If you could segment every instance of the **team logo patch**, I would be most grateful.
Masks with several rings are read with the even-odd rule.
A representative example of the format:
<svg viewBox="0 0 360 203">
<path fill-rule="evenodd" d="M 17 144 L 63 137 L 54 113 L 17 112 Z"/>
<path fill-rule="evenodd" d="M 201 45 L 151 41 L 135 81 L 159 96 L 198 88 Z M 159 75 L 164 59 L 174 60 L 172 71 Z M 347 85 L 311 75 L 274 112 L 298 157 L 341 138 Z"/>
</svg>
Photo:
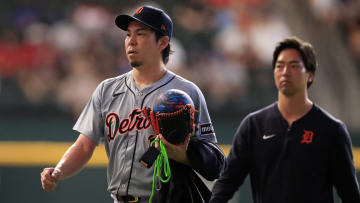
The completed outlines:
<svg viewBox="0 0 360 203">
<path fill-rule="evenodd" d="M 304 134 L 302 135 L 302 139 L 301 143 L 305 143 L 308 144 L 312 142 L 313 140 L 314 133 L 311 131 L 304 130 Z"/>
<path fill-rule="evenodd" d="M 166 31 L 166 27 L 163 25 L 161 25 L 161 30 Z"/>
<path fill-rule="evenodd" d="M 200 133 L 201 135 L 214 133 L 213 127 L 211 123 L 207 123 L 205 124 L 201 124 L 200 127 Z"/>
</svg>

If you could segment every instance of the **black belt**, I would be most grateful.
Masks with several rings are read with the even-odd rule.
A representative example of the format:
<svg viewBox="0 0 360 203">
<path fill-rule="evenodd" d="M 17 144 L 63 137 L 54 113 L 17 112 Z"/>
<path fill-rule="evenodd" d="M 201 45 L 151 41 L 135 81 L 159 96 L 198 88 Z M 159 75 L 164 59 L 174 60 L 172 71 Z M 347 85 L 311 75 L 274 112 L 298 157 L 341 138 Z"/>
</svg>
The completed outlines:
<svg viewBox="0 0 360 203">
<path fill-rule="evenodd" d="M 121 196 L 117 194 L 116 197 L 118 201 L 123 201 L 125 203 L 135 203 L 140 201 L 140 198 L 138 197 L 130 196 L 132 195 Z"/>
</svg>

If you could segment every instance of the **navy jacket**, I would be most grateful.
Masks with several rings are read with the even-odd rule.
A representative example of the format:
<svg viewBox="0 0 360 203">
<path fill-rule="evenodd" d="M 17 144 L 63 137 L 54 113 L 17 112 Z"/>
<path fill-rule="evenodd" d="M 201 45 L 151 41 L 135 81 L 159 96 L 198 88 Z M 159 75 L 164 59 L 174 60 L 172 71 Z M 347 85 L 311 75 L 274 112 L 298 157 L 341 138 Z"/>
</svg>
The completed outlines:
<svg viewBox="0 0 360 203">
<path fill-rule="evenodd" d="M 336 119 L 325 111 L 314 104 L 311 110 L 303 117 L 293 123 L 290 128 L 277 107 L 277 102 L 262 109 L 247 116 L 240 125 L 235 135 L 232 148 L 227 159 L 227 165 L 224 171 L 213 187 L 210 203 L 223 203 L 229 200 L 244 181 L 247 175 L 250 175 L 252 194 L 254 203 L 333 203 L 333 187 L 334 185 L 343 203 L 360 203 L 359 187 L 354 166 L 351 145 L 351 139 L 344 123 Z"/>
</svg>

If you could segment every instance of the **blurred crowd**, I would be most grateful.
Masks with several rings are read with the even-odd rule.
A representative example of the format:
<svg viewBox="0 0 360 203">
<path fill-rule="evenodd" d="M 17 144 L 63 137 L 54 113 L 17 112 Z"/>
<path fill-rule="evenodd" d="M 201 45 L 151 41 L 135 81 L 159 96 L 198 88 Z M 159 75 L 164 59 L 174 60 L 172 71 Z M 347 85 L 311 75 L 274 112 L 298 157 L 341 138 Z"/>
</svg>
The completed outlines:
<svg viewBox="0 0 360 203">
<path fill-rule="evenodd" d="M 96 86 L 103 80 L 131 70 L 124 54 L 124 40 L 125 34 L 114 25 L 114 19 L 120 13 L 133 13 L 136 8 L 145 3 L 164 9 L 174 20 L 174 37 L 171 43 L 173 53 L 167 66 L 171 70 L 196 83 L 203 91 L 211 111 L 221 111 L 238 112 L 255 105 L 266 105 L 275 99 L 271 63 L 273 50 L 276 42 L 292 34 L 281 13 L 275 12 L 272 0 L 194 0 L 169 2 L 164 0 L 155 2 L 113 1 L 111 6 L 83 1 L 79 3 L 65 4 L 61 7 L 63 15 L 50 18 L 51 13 L 37 10 L 35 6 L 17 6 L 11 17 L 11 26 L 0 30 L 0 80 L 14 80 L 30 106 L 51 102 L 65 111 L 70 112 L 76 117 L 80 113 Z M 354 58 L 360 66 L 360 1 L 332 0 L 308 0 L 316 17 L 328 24 L 339 26 L 343 33 L 344 41 L 349 47 Z"/>
<path fill-rule="evenodd" d="M 352 58 L 356 64 L 359 74 L 360 72 L 360 0 L 307 0 L 310 7 L 315 18 L 327 26 L 332 27 L 338 28 L 341 33 L 342 39 L 344 43 L 347 47 L 350 52 Z"/>
</svg>

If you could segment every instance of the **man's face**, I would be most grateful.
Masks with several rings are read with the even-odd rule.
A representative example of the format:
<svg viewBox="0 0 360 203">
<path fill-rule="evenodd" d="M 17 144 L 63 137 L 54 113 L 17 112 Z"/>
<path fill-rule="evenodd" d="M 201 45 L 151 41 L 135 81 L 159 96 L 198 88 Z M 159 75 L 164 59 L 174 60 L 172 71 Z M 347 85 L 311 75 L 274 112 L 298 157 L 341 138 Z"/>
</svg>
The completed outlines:
<svg viewBox="0 0 360 203">
<path fill-rule="evenodd" d="M 161 57 L 161 52 L 155 38 L 155 33 L 147 26 L 137 21 L 133 21 L 129 23 L 127 33 L 125 40 L 125 45 L 126 55 L 128 59 L 131 66 L 135 68 L 145 64 L 151 63 L 153 61 L 158 59 L 158 57 Z"/>
<path fill-rule="evenodd" d="M 274 71 L 274 78 L 276 86 L 279 92 L 286 96 L 291 96 L 302 92 L 307 91 L 307 83 L 313 80 L 313 72 L 307 72 L 301 56 L 299 52 L 295 49 L 284 49 L 279 54 L 275 64 Z"/>
</svg>

